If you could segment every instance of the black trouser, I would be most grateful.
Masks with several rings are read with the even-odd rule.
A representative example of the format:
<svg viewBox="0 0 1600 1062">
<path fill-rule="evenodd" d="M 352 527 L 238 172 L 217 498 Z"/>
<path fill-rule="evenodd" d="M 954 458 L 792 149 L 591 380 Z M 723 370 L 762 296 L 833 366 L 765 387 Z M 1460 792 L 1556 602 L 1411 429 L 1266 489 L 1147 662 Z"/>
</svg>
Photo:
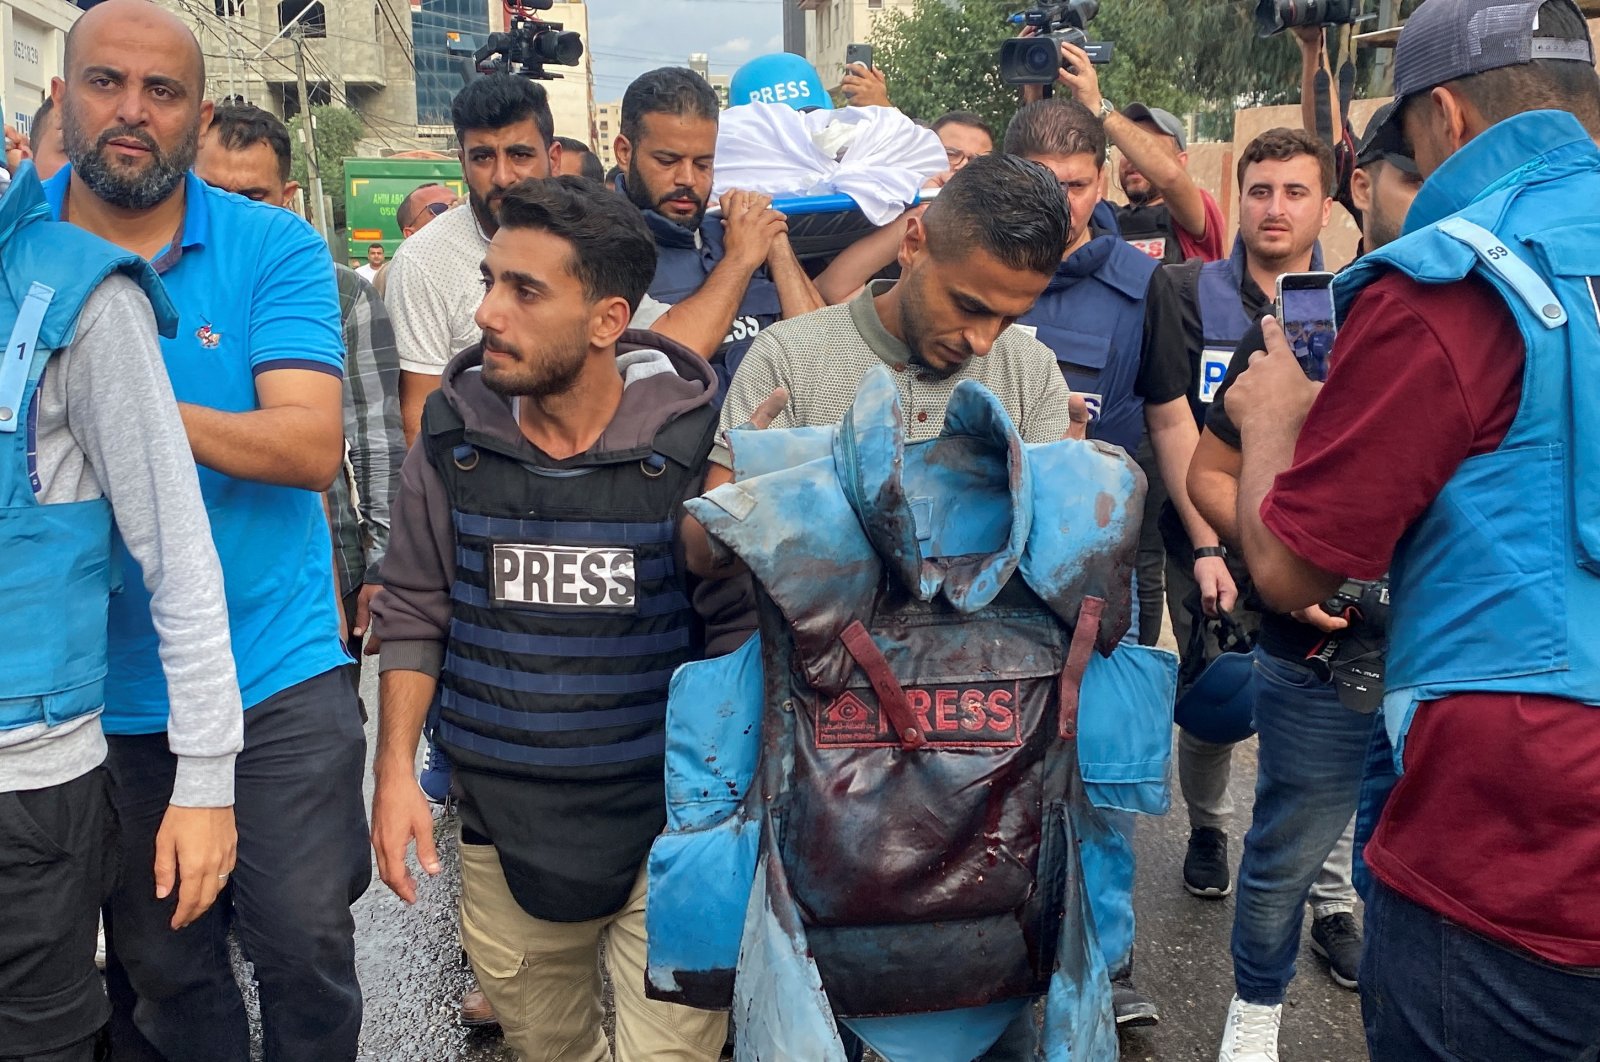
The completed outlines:
<svg viewBox="0 0 1600 1062">
<path fill-rule="evenodd" d="M 110 891 L 116 874 L 116 818 L 111 806 L 105 768 L 98 767 L 77 779 L 49 788 L 0 793 L 0 1059 L 4 1062 L 87 1062 L 94 1057 L 94 1044 L 109 1012 L 94 964 L 99 908 Z"/>
<path fill-rule="evenodd" d="M 370 861 L 362 792 L 365 740 L 347 670 L 339 667 L 282 691 L 246 712 L 244 749 L 236 762 L 237 865 L 213 909 L 179 932 L 169 928 L 177 896 L 154 900 L 153 843 L 171 794 L 175 765 L 165 734 L 111 737 L 109 763 L 122 831 L 123 875 L 106 913 L 113 1062 L 250 1062 L 246 1011 L 228 958 L 227 935 L 232 925 L 259 983 L 266 1062 L 342 1062 L 355 1059 L 363 1005 L 356 974 L 351 906 L 370 882 Z"/>
<path fill-rule="evenodd" d="M 1148 490 L 1141 525 L 1136 564 L 1136 593 L 1139 605 L 1138 644 L 1145 646 L 1155 646 L 1160 639 L 1166 607 L 1165 592 L 1166 550 L 1159 526 L 1159 515 L 1169 496 L 1151 444 L 1147 436 L 1141 443 L 1136 458 L 1147 477 Z M 1180 651 L 1185 643 L 1179 640 Z"/>
</svg>

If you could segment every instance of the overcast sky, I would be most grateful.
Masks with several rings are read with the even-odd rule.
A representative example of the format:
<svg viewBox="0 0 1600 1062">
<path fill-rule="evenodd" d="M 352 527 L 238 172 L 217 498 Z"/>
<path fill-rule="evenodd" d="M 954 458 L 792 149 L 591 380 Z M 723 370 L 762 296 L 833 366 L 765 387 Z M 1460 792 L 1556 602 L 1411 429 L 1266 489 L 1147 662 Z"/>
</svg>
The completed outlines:
<svg viewBox="0 0 1600 1062">
<path fill-rule="evenodd" d="M 686 65 L 689 53 L 707 52 L 713 73 L 731 73 L 750 57 L 782 50 L 781 22 L 782 0 L 589 0 L 589 48 L 595 77 L 595 98 L 600 104 L 620 99 L 628 83 L 640 73 L 664 65 Z"/>
</svg>

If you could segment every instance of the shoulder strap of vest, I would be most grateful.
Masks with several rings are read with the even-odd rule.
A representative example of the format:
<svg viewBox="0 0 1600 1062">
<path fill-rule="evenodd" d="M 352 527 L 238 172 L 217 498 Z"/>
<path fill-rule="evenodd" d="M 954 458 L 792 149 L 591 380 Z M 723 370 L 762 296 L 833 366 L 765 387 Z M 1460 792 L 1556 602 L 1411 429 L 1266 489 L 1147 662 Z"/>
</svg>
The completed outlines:
<svg viewBox="0 0 1600 1062">
<path fill-rule="evenodd" d="M 1085 599 L 1102 599 L 1096 646 L 1108 654 L 1124 636 L 1131 622 L 1132 604 L 1131 570 L 1136 554 L 1146 491 L 1145 476 L 1123 449 L 1095 441 L 1064 440 L 1046 444 L 1028 444 L 1025 449 L 1032 468 L 1032 527 L 1017 571 L 1065 624 L 1077 624 Z"/>
<path fill-rule="evenodd" d="M 462 443 L 464 435 L 464 421 L 448 400 L 441 387 L 430 394 L 426 400 L 421 422 L 421 434 L 427 456 L 437 469 L 441 466 L 441 462 L 450 457 L 452 451 Z"/>
<path fill-rule="evenodd" d="M 850 675 L 853 661 L 839 636 L 855 621 L 870 618 L 884 569 L 838 482 L 830 457 L 742 482 L 729 483 L 685 503 L 687 511 L 704 526 L 710 536 L 742 560 L 782 614 L 809 684 L 831 693 L 843 689 Z"/>
<path fill-rule="evenodd" d="M 53 293 L 38 329 L 38 345 L 52 350 L 71 344 L 83 306 L 94 291 L 112 273 L 121 272 L 141 286 L 149 300 L 161 335 L 176 336 L 178 315 L 159 278 L 144 259 L 74 225 L 52 220 L 35 169 L 23 167 L 2 201 L 6 207 L 0 214 L 0 281 L 6 284 L 14 302 L 21 307 L 35 283 L 49 288 Z"/>
</svg>

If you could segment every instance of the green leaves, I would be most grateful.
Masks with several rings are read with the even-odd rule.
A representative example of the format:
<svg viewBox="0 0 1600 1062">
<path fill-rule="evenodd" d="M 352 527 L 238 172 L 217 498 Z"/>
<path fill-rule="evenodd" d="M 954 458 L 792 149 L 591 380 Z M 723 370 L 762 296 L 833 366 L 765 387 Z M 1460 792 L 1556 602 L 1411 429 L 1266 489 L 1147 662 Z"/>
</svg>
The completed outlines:
<svg viewBox="0 0 1600 1062">
<path fill-rule="evenodd" d="M 1255 36 L 1251 20 L 1255 0 L 1103 0 L 1099 16 L 1089 25 L 1090 38 L 1115 42 L 1114 61 L 1099 68 L 1102 92 L 1119 106 L 1137 100 L 1181 114 L 1198 111 L 1203 134 L 1215 138 L 1231 137 L 1234 108 L 1299 100 L 1299 52 L 1292 37 L 1285 35 L 1263 40 Z M 998 81 L 997 54 L 1000 42 L 1016 33 L 1006 17 L 1029 6 L 1026 0 L 967 0 L 954 8 L 945 0 L 917 0 L 909 12 L 890 11 L 878 21 L 871 36 L 877 65 L 886 72 L 891 100 L 910 116 L 928 121 L 949 110 L 971 110 L 985 117 L 1000 135 L 1018 105 L 1018 91 Z"/>
<path fill-rule="evenodd" d="M 312 108 L 318 160 L 324 191 L 332 200 L 333 215 L 329 222 L 336 228 L 344 228 L 345 218 L 343 160 L 354 153 L 355 147 L 365 134 L 361 120 L 355 112 L 338 105 L 319 105 Z M 297 115 L 288 122 L 291 137 L 292 155 L 291 177 L 300 183 L 307 196 L 311 195 L 304 145 L 300 129 L 304 115 Z"/>
</svg>

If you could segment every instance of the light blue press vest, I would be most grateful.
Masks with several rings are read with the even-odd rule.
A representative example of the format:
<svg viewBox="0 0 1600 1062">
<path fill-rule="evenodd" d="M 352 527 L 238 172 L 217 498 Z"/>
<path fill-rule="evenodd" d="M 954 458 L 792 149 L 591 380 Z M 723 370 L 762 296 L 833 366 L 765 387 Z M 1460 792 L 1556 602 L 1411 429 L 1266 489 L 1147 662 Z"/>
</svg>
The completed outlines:
<svg viewBox="0 0 1600 1062">
<path fill-rule="evenodd" d="M 0 640 L 0 731 L 41 723 L 56 725 L 98 710 L 103 704 L 107 657 L 107 608 L 117 581 L 111 550 L 113 529 L 111 506 L 106 499 L 42 505 L 34 452 L 38 385 L 54 354 L 72 343 L 83 306 L 100 283 L 113 272 L 124 272 L 143 286 L 167 335 L 177 321 L 158 279 L 144 260 L 67 223 L 53 221 L 34 167 L 29 163 L 20 170 L 0 204 L 0 334 L 7 337 L 0 363 L 0 580 L 12 635 Z"/>
<path fill-rule="evenodd" d="M 769 673 L 773 659 L 790 660 L 814 689 L 859 688 L 856 649 L 844 652 L 836 626 L 856 615 L 873 625 L 870 636 L 905 687 L 939 678 L 916 672 L 912 634 L 872 614 L 885 580 L 923 602 L 973 616 L 975 632 L 994 619 L 989 605 L 1004 590 L 1027 584 L 1035 605 L 1005 614 L 1040 635 L 1032 676 L 1060 670 L 1061 621 L 1087 597 L 1106 598 L 1102 622 L 1072 630 L 1073 645 L 1115 647 L 1129 616 L 1128 570 L 1137 528 L 1138 472 L 1121 452 L 1089 443 L 1023 444 L 995 398 L 977 384 L 964 383 L 952 394 L 941 439 L 906 446 L 900 407 L 886 369 L 868 373 L 846 422 L 836 427 L 733 433 L 735 483 L 688 504 L 718 541 L 740 553 L 766 591 L 761 635 L 730 656 L 686 665 L 674 677 L 669 699 L 667 763 L 668 827 L 651 852 L 648 926 L 651 994 L 705 1006 L 732 1005 L 739 1028 L 739 1059 L 842 1060 L 835 1021 L 845 1021 L 890 1062 L 965 1062 L 983 1052 L 1027 1002 L 1024 997 L 916 1014 L 921 969 L 907 969 L 893 923 L 854 928 L 820 913 L 820 895 L 785 853 L 785 826 L 829 817 L 808 814 L 790 780 L 827 762 L 864 765 L 864 759 L 830 760 L 793 728 L 804 707 L 787 699 L 788 668 Z M 1172 653 L 1120 645 L 1107 656 L 1088 651 L 1076 709 L 1077 797 L 1046 799 L 1039 860 L 1041 892 L 1062 891 L 1064 909 L 1046 1003 L 1047 1057 L 1054 1062 L 1116 1058 L 1116 1042 L 1092 893 L 1108 862 L 1132 857 L 1118 838 L 1096 828 L 1087 803 L 1160 814 L 1166 807 L 1166 769 L 1176 668 Z M 839 969 L 840 956 L 866 964 L 867 976 L 905 987 L 906 1007 L 869 1011 L 882 1017 L 834 1018 L 825 969 Z M 873 827 L 879 805 L 840 777 L 835 811 L 863 831 L 861 841 L 894 836 L 895 826 Z M 987 652 L 980 637 L 966 666 L 1004 679 L 1018 643 Z M 983 978 L 983 939 L 948 953 L 947 969 Z M 905 746 L 880 755 L 913 771 L 918 756 L 982 757 L 985 749 L 942 752 Z M 979 731 L 983 721 L 952 706 L 963 726 Z M 793 651 L 773 654 L 770 638 L 792 639 Z M 846 713 L 832 722 L 850 730 L 861 718 Z M 811 734 L 820 740 L 831 706 Z M 952 806 L 970 794 L 948 793 Z"/>
<path fill-rule="evenodd" d="M 1513 312 L 1527 350 L 1521 401 L 1510 431 L 1498 450 L 1466 459 L 1431 505 L 1400 539 L 1392 569 L 1393 598 L 1384 713 L 1400 766 L 1404 737 L 1419 703 L 1470 691 L 1556 696 L 1600 706 L 1600 638 L 1593 633 L 1600 599 L 1600 150 L 1570 113 L 1549 110 L 1528 112 L 1497 124 L 1450 157 L 1425 183 L 1407 219 L 1404 237 L 1362 258 L 1337 280 L 1336 295 L 1342 317 L 1364 287 L 1391 269 L 1425 283 L 1454 283 L 1474 273 L 1490 283 Z"/>
</svg>

